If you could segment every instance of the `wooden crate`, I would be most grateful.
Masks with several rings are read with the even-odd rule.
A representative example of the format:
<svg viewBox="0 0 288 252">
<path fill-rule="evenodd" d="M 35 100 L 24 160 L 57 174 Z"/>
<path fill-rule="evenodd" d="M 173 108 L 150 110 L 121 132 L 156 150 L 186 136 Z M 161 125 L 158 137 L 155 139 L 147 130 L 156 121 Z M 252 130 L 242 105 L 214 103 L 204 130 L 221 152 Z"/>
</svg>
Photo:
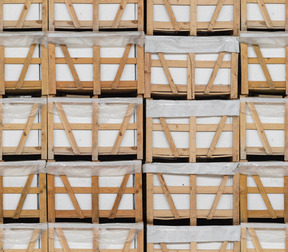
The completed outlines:
<svg viewBox="0 0 288 252">
<path fill-rule="evenodd" d="M 98 157 L 104 155 L 134 155 L 140 160 L 142 159 L 143 139 L 143 127 L 142 123 L 143 117 L 143 107 L 141 98 L 104 98 L 98 99 L 90 98 L 48 98 L 48 159 L 53 160 L 55 155 L 85 155 L 92 156 L 92 160 L 98 160 Z"/>
<path fill-rule="evenodd" d="M 26 251 L 33 252 L 31 251 L 40 252 L 48 252 L 48 239 L 47 224 L 26 224 L 20 223 L 22 224 L 0 224 L 0 231 L 1 237 L 0 244 L 3 251 L 9 251 L 22 252 Z"/>
<path fill-rule="evenodd" d="M 286 44 L 287 35 L 282 33 L 263 33 L 259 34 L 250 32 L 240 33 L 241 51 L 241 94 L 246 96 L 252 93 L 256 94 L 263 93 L 273 94 L 274 93 L 280 93 L 283 95 L 288 95 L 288 77 L 287 73 L 288 65 L 287 61 L 288 53 L 288 47 Z"/>
<path fill-rule="evenodd" d="M 214 158 L 229 157 L 235 162 L 239 160 L 239 101 L 179 101 L 157 100 L 146 100 L 146 162 L 151 163 L 154 158 L 189 158 L 189 162 L 196 162 L 196 158 Z"/>
<path fill-rule="evenodd" d="M 196 38 L 188 37 L 165 37 L 147 36 L 145 43 L 145 97 L 149 98 L 153 95 L 178 96 L 186 96 L 188 100 L 195 99 L 195 96 L 228 96 L 232 99 L 236 99 L 238 92 L 238 59 L 239 45 L 235 37 L 200 37 Z"/>
<path fill-rule="evenodd" d="M 233 35 L 237 35 L 240 29 L 240 0 L 233 0 L 220 2 L 216 0 L 202 1 L 198 1 L 193 0 L 187 1 L 183 0 L 177 1 L 147 0 L 147 34 L 152 35 L 156 32 L 179 32 L 184 31 L 195 37 L 198 32 L 210 32 L 228 31 L 233 32 Z"/>
<path fill-rule="evenodd" d="M 133 92 L 137 94 L 144 94 L 144 47 L 143 49 L 144 35 L 140 32 L 102 33 L 94 33 L 91 37 L 91 33 L 81 33 L 81 38 L 77 32 L 68 34 L 57 32 L 48 35 L 49 49 L 49 94 L 54 95 L 59 92 L 88 92 L 95 95 L 99 95 L 104 92 L 112 94 L 117 94 L 125 92 Z"/>
<path fill-rule="evenodd" d="M 142 186 L 141 161 L 121 161 L 119 162 L 65 162 L 60 162 L 56 163 L 50 162 L 47 165 L 48 181 L 48 222 L 54 222 L 58 218 L 73 218 L 78 219 L 91 218 L 93 223 L 99 223 L 99 219 L 107 218 L 111 219 L 126 218 L 134 218 L 137 223 L 143 221 L 142 212 Z"/>
<path fill-rule="evenodd" d="M 286 30 L 287 32 L 288 27 L 287 16 L 288 12 L 287 11 L 287 2 L 279 0 L 272 1 L 266 0 L 261 1 L 245 0 L 241 0 L 241 31 L 246 31 L 250 29 L 257 30 Z"/>
<path fill-rule="evenodd" d="M 49 230 L 49 251 L 53 252 L 58 251 L 77 250 L 79 251 L 88 252 L 95 249 L 101 252 L 110 251 L 144 252 L 143 248 L 144 244 L 143 239 L 143 224 L 98 224 L 64 223 L 53 223 L 48 224 Z"/>
<path fill-rule="evenodd" d="M 197 225 L 197 219 L 204 219 L 210 220 L 217 219 L 232 219 L 234 225 L 239 225 L 239 175 L 236 170 L 238 163 L 200 163 L 196 164 L 178 163 L 154 163 L 152 164 L 145 164 L 143 170 L 146 174 L 147 202 L 147 222 L 153 225 L 153 220 L 161 219 L 165 220 L 172 219 L 176 220 L 185 219 L 190 219 L 190 225 Z"/>
<path fill-rule="evenodd" d="M 261 219 L 266 218 L 274 219 L 283 218 L 286 223 L 288 219 L 288 211 L 287 207 L 288 199 L 288 164 L 285 162 L 252 162 L 246 163 L 240 163 L 240 198 L 241 222 L 248 222 L 249 217 L 254 219 L 259 218 Z"/>
<path fill-rule="evenodd" d="M 284 160 L 288 160 L 287 138 L 288 126 L 287 120 L 288 106 L 286 98 L 241 98 L 240 101 L 241 105 L 240 122 L 240 138 L 241 160 L 248 160 L 250 155 L 261 155 L 270 157 L 274 155 L 279 156 L 283 156 Z"/>
<path fill-rule="evenodd" d="M 42 223 L 47 223 L 46 184 L 46 172 L 45 167 L 46 163 L 43 161 L 22 161 L 20 162 L 0 162 L 0 222 L 2 222 L 8 218 L 13 218 L 14 220 L 26 218 L 37 218 Z"/>
<path fill-rule="evenodd" d="M 48 60 L 47 47 L 40 44 L 41 38 L 43 38 L 43 33 L 24 32 L 26 33 L 4 33 L 0 34 L 1 45 L 0 46 L 0 95 L 4 95 L 8 93 L 19 94 L 37 92 L 43 95 L 48 95 Z"/>
<path fill-rule="evenodd" d="M 36 155 L 43 159 L 47 159 L 47 102 L 46 98 L 4 98 L 0 99 L 1 124 L 0 133 L 1 144 L 0 151 L 0 159 L 3 160 L 3 156 L 10 156 L 15 155 L 19 156 L 32 155 Z"/>
<path fill-rule="evenodd" d="M 192 251 L 207 252 L 205 251 L 214 252 L 218 251 L 235 252 L 240 252 L 240 226 L 199 226 L 195 227 L 179 226 L 157 226 L 147 225 L 147 252 L 174 251 L 181 251 L 185 252 Z"/>
<path fill-rule="evenodd" d="M 36 0 L 38 1 L 30 0 L 20 0 L 16 1 L 10 0 L 4 0 L 0 2 L 0 31 L 14 29 L 18 30 L 31 29 L 36 29 L 44 31 L 47 31 L 48 27 L 48 0 Z"/>
<path fill-rule="evenodd" d="M 56 29 L 69 30 L 73 29 L 82 30 L 91 30 L 95 31 L 111 29 L 116 30 L 130 29 L 142 31 L 144 30 L 144 0 L 129 0 L 125 1 L 115 0 L 116 1 L 102 0 L 97 2 L 90 0 L 85 1 L 73 0 L 66 1 L 58 0 L 49 0 L 49 30 L 52 31 Z"/>
<path fill-rule="evenodd" d="M 283 252 L 287 250 L 288 246 L 286 241 L 287 239 L 287 224 L 257 223 L 242 223 L 241 226 L 241 251 L 264 251 Z"/>
</svg>

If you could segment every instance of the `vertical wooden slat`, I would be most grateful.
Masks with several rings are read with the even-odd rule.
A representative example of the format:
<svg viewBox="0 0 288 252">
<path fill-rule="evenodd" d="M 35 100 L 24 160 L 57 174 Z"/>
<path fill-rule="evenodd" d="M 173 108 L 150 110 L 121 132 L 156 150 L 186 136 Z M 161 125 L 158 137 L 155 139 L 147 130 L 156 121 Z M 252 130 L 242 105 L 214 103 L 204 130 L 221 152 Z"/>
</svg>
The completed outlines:
<svg viewBox="0 0 288 252">
<path fill-rule="evenodd" d="M 234 252 L 240 252 L 241 245 L 240 242 L 236 241 L 234 241 L 233 246 L 234 246 L 233 251 Z"/>
<path fill-rule="evenodd" d="M 49 70 L 48 65 L 48 48 L 43 45 L 41 45 L 41 75 L 42 88 L 41 86 L 42 91 L 42 95 L 47 95 L 49 94 L 48 83 Z"/>
<path fill-rule="evenodd" d="M 41 252 L 48 252 L 48 230 L 43 230 L 42 232 L 42 236 L 41 243 L 42 241 L 41 246 Z"/>
<path fill-rule="evenodd" d="M 239 211 L 240 193 L 240 175 L 241 174 L 237 173 L 233 176 L 233 225 L 239 225 L 240 221 L 239 220 Z"/>
<path fill-rule="evenodd" d="M 42 0 L 42 31 L 46 31 L 44 32 L 48 31 L 48 0 Z"/>
<path fill-rule="evenodd" d="M 3 176 L 0 176 L 0 223 L 3 223 L 4 219 L 3 204 Z M 2 240 L 0 237 L 0 241 Z"/>
<path fill-rule="evenodd" d="M 151 84 L 152 86 L 151 79 L 151 53 L 145 53 L 145 81 L 144 85 L 145 91 L 145 98 L 151 98 Z"/>
<path fill-rule="evenodd" d="M 48 158 L 49 160 L 53 160 L 54 158 L 54 106 L 53 102 L 52 102 L 48 100 Z"/>
<path fill-rule="evenodd" d="M 288 230 L 286 227 L 285 230 L 285 252 L 288 252 Z"/>
<path fill-rule="evenodd" d="M 196 65 L 195 58 L 195 53 L 189 53 L 189 59 L 191 63 L 191 74 L 190 72 L 191 76 L 191 99 L 195 99 L 195 90 L 196 86 L 195 77 L 196 79 L 195 70 L 196 66 L 195 63 Z"/>
<path fill-rule="evenodd" d="M 190 175 L 190 225 L 192 226 L 196 226 L 197 224 L 197 180 L 197 175 Z"/>
<path fill-rule="evenodd" d="M 248 222 L 248 207 L 247 200 L 248 194 L 247 196 L 248 191 L 247 186 L 247 175 L 242 175 L 241 173 L 240 178 L 240 216 L 241 222 Z"/>
<path fill-rule="evenodd" d="M 4 27 L 4 16 L 3 13 L 4 15 L 3 10 L 4 1 L 2 0 L 0 2 L 0 32 L 3 31 Z"/>
<path fill-rule="evenodd" d="M 247 252 L 247 229 L 244 227 L 242 227 L 241 230 L 241 252 Z"/>
<path fill-rule="evenodd" d="M 283 105 L 285 106 L 284 121 L 284 134 L 285 138 L 284 149 L 284 160 L 287 161 L 288 161 L 288 104 L 286 103 Z"/>
<path fill-rule="evenodd" d="M 232 161 L 235 162 L 239 161 L 239 121 L 240 121 L 238 116 L 234 116 L 233 119 L 232 128 L 233 132 L 233 136 L 232 157 Z"/>
<path fill-rule="evenodd" d="M 244 95 L 248 95 L 249 93 L 248 76 L 248 45 L 246 44 L 241 43 L 241 52 L 240 50 L 241 56 L 241 94 Z M 243 0 L 241 1 L 245 1 L 247 0 Z"/>
<path fill-rule="evenodd" d="M 197 242 L 191 242 L 190 245 L 190 252 L 197 252 Z"/>
<path fill-rule="evenodd" d="M 139 233 L 138 231 L 137 242 L 137 252 L 144 252 L 144 232 L 142 229 Z"/>
<path fill-rule="evenodd" d="M 239 35 L 240 27 L 240 1 L 242 0 L 234 0 L 233 11 L 233 34 L 234 36 L 238 36 Z"/>
<path fill-rule="evenodd" d="M 138 31 L 144 31 L 144 0 L 138 0 L 138 16 L 137 14 L 138 18 Z"/>
<path fill-rule="evenodd" d="M 197 120 L 196 117 L 190 117 L 189 120 L 189 162 L 191 162 L 195 163 L 196 161 L 197 154 L 196 141 L 196 129 L 197 131 L 196 120 Z"/>
<path fill-rule="evenodd" d="M 100 46 L 93 46 L 93 91 L 94 95 L 100 95 L 101 93 L 101 71 L 100 54 L 100 50 L 101 50 Z M 95 0 L 94 2 L 97 1 L 99 0 Z"/>
<path fill-rule="evenodd" d="M 238 91 L 238 54 L 236 53 L 231 53 L 231 88 L 230 99 L 237 99 Z M 240 0 L 235 0 L 238 1 Z"/>
<path fill-rule="evenodd" d="M 152 243 L 147 243 L 147 252 L 154 252 L 154 244 Z"/>
<path fill-rule="evenodd" d="M 98 160 L 99 148 L 98 142 L 99 126 L 98 118 L 99 110 L 99 105 L 97 102 L 93 102 L 92 105 L 92 160 L 94 161 Z"/>
<path fill-rule="evenodd" d="M 55 188 L 54 175 L 48 174 L 47 175 L 47 181 L 48 199 L 47 203 L 48 205 L 48 222 L 55 222 L 55 217 L 56 219 L 55 212 Z"/>
<path fill-rule="evenodd" d="M 144 63 L 144 46 L 137 45 L 137 93 L 140 94 L 144 94 Z"/>
<path fill-rule="evenodd" d="M 196 36 L 197 34 L 197 1 L 199 0 L 190 0 L 190 35 L 192 36 Z"/>
<path fill-rule="evenodd" d="M 241 31 L 247 31 L 247 0 L 241 0 Z"/>
<path fill-rule="evenodd" d="M 4 46 L 0 46 L 0 95 L 4 95 L 5 93 L 5 50 Z M 0 21 L 2 18 L 0 14 L 0 16 Z M 0 7 L 1 9 L 1 4 Z M 1 28 L 0 30 L 1 32 Z M 2 0 L 0 1 L 1 2 Z"/>
<path fill-rule="evenodd" d="M 40 218 L 40 223 L 47 223 L 47 206 L 46 189 L 47 185 L 46 184 L 46 173 L 41 173 L 43 174 L 39 174 L 39 190 L 40 188 L 39 196 L 39 200 Z"/>
<path fill-rule="evenodd" d="M 41 158 L 44 160 L 48 159 L 47 158 L 47 123 L 48 111 L 47 104 L 42 104 L 40 108 L 41 114 L 41 153 Z"/>
<path fill-rule="evenodd" d="M 137 172 L 135 175 L 135 212 L 136 210 L 135 217 L 135 221 L 138 223 L 143 221 L 143 217 L 142 202 L 142 174 L 140 171 L 139 175 Z"/>
<path fill-rule="evenodd" d="M 284 222 L 287 223 L 288 223 L 288 177 L 286 176 L 284 176 Z"/>
<path fill-rule="evenodd" d="M 3 160 L 3 103 L 0 102 L 0 160 Z M 0 98 L 2 98 L 2 95 L 0 95 Z"/>
<path fill-rule="evenodd" d="M 154 209 L 153 198 L 153 173 L 146 173 L 146 178 L 147 196 L 147 223 L 149 224 L 153 224 L 154 212 L 153 207 Z"/>
<path fill-rule="evenodd" d="M 286 46 L 285 49 L 285 93 L 287 97 L 288 94 L 288 46 Z M 287 7 L 288 7 L 288 3 L 286 5 L 286 7 Z M 287 8 L 286 9 L 287 14 L 288 12 Z M 286 20 L 287 20 L 288 23 L 288 16 Z M 288 0 L 286 1 L 288 2 L 288 1 Z"/>
<path fill-rule="evenodd" d="M 137 113 L 136 117 L 137 117 L 136 121 L 137 127 L 137 158 L 138 160 L 142 160 L 143 158 L 143 144 L 144 146 L 143 139 L 143 104 L 139 104 L 137 108 Z M 139 95 L 138 98 L 142 97 L 143 96 Z"/>
<path fill-rule="evenodd" d="M 240 159 L 242 160 L 246 160 L 247 155 L 246 150 L 246 102 L 241 102 L 240 105 L 240 153 Z"/>
<path fill-rule="evenodd" d="M 189 55 L 191 54 L 188 54 L 187 61 L 187 86 L 186 84 L 187 90 L 187 100 L 191 100 L 192 98 L 192 70 L 191 61 Z"/>
<path fill-rule="evenodd" d="M 49 21 L 49 31 L 54 31 L 55 29 L 55 11 L 54 0 L 48 0 L 49 2 L 48 7 L 49 5 L 49 10 L 48 14 L 49 13 L 48 17 Z"/>
<path fill-rule="evenodd" d="M 153 157 L 153 118 L 146 118 L 146 162 L 148 163 L 152 163 Z"/>
<path fill-rule="evenodd" d="M 93 248 L 92 252 L 100 252 L 100 246 L 99 248 L 100 242 L 99 244 L 100 238 L 100 230 L 96 228 L 94 228 L 93 231 Z"/>
<path fill-rule="evenodd" d="M 48 77 L 49 83 L 49 94 L 52 95 L 56 95 L 56 69 L 55 52 L 55 45 L 53 44 L 48 44 L 48 49 L 49 59 L 48 63 L 49 73 L 49 79 Z M 49 0 L 52 1 L 54 0 Z"/>
<path fill-rule="evenodd" d="M 147 18 L 146 16 L 147 20 L 147 35 L 153 35 L 154 25 L 153 10 L 154 0 L 147 0 Z"/>
<path fill-rule="evenodd" d="M 93 3 L 93 31 L 99 31 L 99 0 L 94 0 Z"/>
<path fill-rule="evenodd" d="M 99 217 L 100 219 L 99 212 L 99 177 L 97 176 L 93 176 L 91 177 L 92 183 L 92 222 L 95 223 L 99 223 Z"/>
</svg>

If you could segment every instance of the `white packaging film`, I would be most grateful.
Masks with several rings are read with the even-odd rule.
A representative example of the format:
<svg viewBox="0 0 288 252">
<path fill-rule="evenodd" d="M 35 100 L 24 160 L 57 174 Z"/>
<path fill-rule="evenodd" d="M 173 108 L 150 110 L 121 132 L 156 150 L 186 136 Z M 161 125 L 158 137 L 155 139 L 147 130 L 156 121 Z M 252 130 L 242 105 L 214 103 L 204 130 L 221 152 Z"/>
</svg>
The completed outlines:
<svg viewBox="0 0 288 252">
<path fill-rule="evenodd" d="M 62 248 L 60 239 L 63 234 L 67 242 L 70 249 L 93 249 L 93 242 L 99 242 L 99 249 L 123 249 L 126 242 L 131 242 L 131 248 L 138 248 L 137 239 L 138 235 L 141 235 L 140 231 L 143 231 L 143 224 L 138 223 L 134 224 L 85 224 L 75 223 L 71 224 L 65 223 L 48 224 L 49 229 L 54 229 L 53 237 L 49 236 L 49 239 L 53 239 L 55 249 L 59 249 Z M 57 232 L 60 228 L 63 233 Z"/>
<path fill-rule="evenodd" d="M 157 226 L 147 225 L 147 243 L 153 243 L 154 248 L 160 248 L 160 243 L 164 243 L 168 249 L 178 250 L 179 249 L 190 249 L 190 242 L 197 242 L 197 249 L 201 249 L 205 250 L 212 249 L 220 249 L 223 241 L 228 241 L 227 249 L 233 249 L 233 242 L 237 242 L 240 241 L 240 226 L 175 226 Z"/>
<path fill-rule="evenodd" d="M 242 103 L 246 103 L 246 110 L 245 114 L 246 118 L 246 123 L 255 123 L 252 116 L 250 109 L 249 111 L 248 103 L 253 103 L 260 120 L 264 124 L 273 124 L 275 125 L 280 124 L 284 124 L 285 118 L 285 104 L 287 103 L 286 99 L 276 98 L 254 98 L 241 98 L 240 101 Z M 265 130 L 265 133 L 270 146 L 273 147 L 280 147 L 284 148 L 284 130 L 285 129 L 281 130 Z M 258 132 L 255 128 L 255 130 L 246 130 L 246 147 L 263 147 L 263 144 L 261 140 Z"/>
<path fill-rule="evenodd" d="M 92 104 L 98 104 L 98 121 L 99 125 L 104 124 L 121 124 L 126 114 L 129 104 L 133 104 L 132 114 L 130 119 L 130 123 L 137 123 L 137 107 L 142 104 L 142 98 L 102 98 L 98 99 L 80 98 L 48 98 L 48 103 L 54 103 L 53 111 L 48 111 L 48 113 L 53 113 L 54 123 L 61 123 L 58 111 L 56 108 L 55 103 L 61 103 L 69 123 L 88 124 L 92 124 L 92 116 L 93 108 Z M 103 129 L 98 131 L 98 147 L 112 147 L 114 144 L 118 134 L 119 130 L 107 130 Z M 92 147 L 92 130 L 72 130 L 75 139 L 78 147 Z M 67 147 L 71 145 L 64 130 L 54 130 L 54 147 Z M 137 146 L 137 135 L 136 130 L 131 130 L 127 129 L 121 143 L 121 147 L 133 146 L 133 147 Z"/>
<path fill-rule="evenodd" d="M 29 175 L 34 175 L 33 179 L 30 186 L 32 188 L 39 187 L 39 181 L 38 174 L 46 173 L 46 161 L 21 161 L 17 162 L 4 162 L 0 163 L 0 176 L 3 176 L 3 188 L 15 187 L 24 188 Z M 22 193 L 3 193 L 3 210 L 14 210 L 16 209 Z M 30 210 L 34 209 L 34 210 L 38 209 L 39 201 L 37 194 L 32 194 L 28 193 L 23 206 L 22 210 Z"/>
<path fill-rule="evenodd" d="M 145 164 L 143 167 L 143 173 L 153 173 L 153 186 L 161 186 L 159 179 L 156 173 L 161 173 L 168 187 L 190 187 L 190 175 L 192 174 L 197 175 L 196 181 L 196 185 L 202 187 L 208 187 L 212 186 L 219 187 L 222 181 L 224 175 L 229 175 L 228 179 L 225 185 L 227 187 L 233 187 L 233 176 L 238 170 L 238 163 L 166 163 L 155 163 L 151 164 Z M 197 194 L 197 210 L 210 210 L 213 204 L 216 194 L 210 194 Z M 176 194 L 170 193 L 177 210 L 182 209 L 190 209 L 190 194 Z M 154 193 L 153 198 L 153 206 L 154 210 L 165 210 L 170 209 L 167 199 L 163 193 L 159 194 Z M 217 210 L 233 210 L 233 193 L 222 195 L 217 206 Z"/>
<path fill-rule="evenodd" d="M 35 116 L 33 123 L 41 123 L 41 112 L 42 106 L 46 104 L 47 102 L 46 98 L 0 98 L 0 103 L 3 107 L 3 122 L 2 120 L 3 125 L 9 125 L 26 124 L 28 119 L 31 114 L 33 108 L 33 116 Z M 2 143 L 3 147 L 17 147 L 23 133 L 24 127 L 23 130 L 16 130 L 2 129 L 2 138 L 3 136 Z M 35 129 L 31 129 L 24 145 L 24 147 L 41 147 L 41 130 Z M 34 111 L 34 107 L 37 107 Z"/>
</svg>

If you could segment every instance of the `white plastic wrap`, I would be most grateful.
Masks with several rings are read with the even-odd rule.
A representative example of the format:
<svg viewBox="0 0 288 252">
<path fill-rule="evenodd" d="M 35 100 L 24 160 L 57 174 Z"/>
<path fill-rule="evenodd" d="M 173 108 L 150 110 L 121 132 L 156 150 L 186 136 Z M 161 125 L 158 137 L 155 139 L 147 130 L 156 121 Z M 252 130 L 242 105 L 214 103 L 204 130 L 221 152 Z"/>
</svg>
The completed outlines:
<svg viewBox="0 0 288 252">
<path fill-rule="evenodd" d="M 163 53 L 215 53 L 224 51 L 225 52 L 234 52 L 239 53 L 239 45 L 237 37 L 227 37 L 223 36 L 215 37 L 188 37 L 166 36 L 145 36 L 145 52 L 154 53 L 162 52 Z"/>
<path fill-rule="evenodd" d="M 233 242 L 236 241 L 240 241 L 240 226 L 179 226 L 157 226 L 147 225 L 147 243 L 179 243 L 202 242 L 206 242 L 229 241 Z"/>
<path fill-rule="evenodd" d="M 254 175 L 258 175 L 262 177 L 281 177 L 288 176 L 288 164 L 285 162 L 241 162 L 239 165 L 239 171 L 242 175 L 243 174 L 251 176 Z"/>
<path fill-rule="evenodd" d="M 240 43 L 243 43 L 252 45 L 256 44 L 262 47 L 283 47 L 287 45 L 288 45 L 288 34 L 285 32 L 272 32 L 274 33 L 268 32 L 241 32 L 240 35 Z"/>
<path fill-rule="evenodd" d="M 60 45 L 64 44 L 70 47 L 84 47 L 82 46 L 89 47 L 95 46 L 108 47 L 122 47 L 128 44 L 137 44 L 143 47 L 144 43 L 144 32 L 119 32 L 115 33 L 107 32 L 103 32 L 99 33 L 95 32 L 83 32 L 79 33 L 73 32 L 64 32 L 66 33 L 58 32 L 48 32 L 45 38 L 49 44 L 50 43 Z"/>
<path fill-rule="evenodd" d="M 3 244 L 3 249 L 5 250 L 12 249 L 10 250 L 17 249 L 27 249 L 29 244 L 34 241 L 35 243 L 35 249 L 40 248 L 41 248 L 41 242 L 40 240 L 43 233 L 43 232 L 47 230 L 47 224 L 24 224 L 20 223 L 22 224 L 0 224 L 0 230 L 3 230 L 3 237 L 1 234 L 0 239 L 1 244 Z M 35 235 L 32 240 L 33 233 L 37 231 L 36 230 L 38 231 L 37 235 Z"/>
<path fill-rule="evenodd" d="M 27 161 L 7 162 L 0 162 L 0 176 L 14 177 L 15 176 L 26 176 L 31 174 L 35 174 L 46 173 L 46 162 L 42 160 L 38 160 L 40 161 Z"/>
<path fill-rule="evenodd" d="M 175 117 L 179 118 L 184 117 L 190 117 L 194 116 L 197 117 L 220 116 L 239 116 L 240 112 L 240 102 L 236 100 L 232 101 L 222 101 L 218 100 L 202 101 L 180 101 L 158 100 L 146 100 L 146 117 L 150 118 L 169 117 Z"/>
<path fill-rule="evenodd" d="M 65 238 L 70 246 L 70 248 L 72 247 L 81 249 L 84 246 L 92 246 L 94 242 L 99 242 L 99 247 L 113 245 L 123 246 L 127 240 L 131 241 L 137 238 L 139 232 L 143 230 L 143 224 L 138 223 L 132 224 L 92 224 L 70 223 L 52 223 L 48 224 L 48 228 L 58 229 L 62 229 L 64 234 Z M 58 234 L 54 233 L 54 237 L 49 236 L 49 239 L 53 239 L 55 243 L 60 241 Z M 133 234 L 129 233 L 130 229 L 134 231 Z"/>
<path fill-rule="evenodd" d="M 33 44 L 42 44 L 47 45 L 44 38 L 45 33 L 41 32 L 23 32 L 19 33 L 11 32 L 6 32 L 4 33 L 0 33 L 0 46 L 11 47 L 23 47 L 30 46 Z"/>
<path fill-rule="evenodd" d="M 144 164 L 143 167 L 143 172 L 146 173 L 156 173 L 177 174 L 188 174 L 211 175 L 233 175 L 238 172 L 238 163 L 154 163 L 150 164 Z"/>
<path fill-rule="evenodd" d="M 47 173 L 58 176 L 65 175 L 71 177 L 82 177 L 101 176 L 105 177 L 114 176 L 122 176 L 128 174 L 133 174 L 141 172 L 141 161 L 136 160 L 134 161 L 128 161 L 106 162 L 51 162 L 47 163 Z"/>
</svg>

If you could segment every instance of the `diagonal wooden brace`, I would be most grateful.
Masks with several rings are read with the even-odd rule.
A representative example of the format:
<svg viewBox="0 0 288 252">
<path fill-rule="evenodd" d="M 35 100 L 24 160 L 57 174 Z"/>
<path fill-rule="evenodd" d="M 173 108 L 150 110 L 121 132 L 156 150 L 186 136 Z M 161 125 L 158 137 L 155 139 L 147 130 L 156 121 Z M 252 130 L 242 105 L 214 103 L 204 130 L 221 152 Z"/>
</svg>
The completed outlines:
<svg viewBox="0 0 288 252">
<path fill-rule="evenodd" d="M 80 29 L 81 29 L 81 25 L 76 14 L 75 10 L 73 6 L 72 0 L 65 0 L 65 3 L 68 10 L 70 16 L 75 27 L 75 28 Z"/>
<path fill-rule="evenodd" d="M 117 29 L 118 28 L 123 14 L 125 9 L 128 2 L 128 0 L 121 0 L 121 2 L 117 12 L 114 20 L 112 24 L 112 28 L 115 29 Z"/>
<path fill-rule="evenodd" d="M 23 28 L 24 22 L 27 14 L 31 5 L 32 1 L 33 0 L 26 0 L 23 7 L 22 11 L 18 20 L 16 24 L 16 28 L 19 29 Z M 1 19 L 3 18 L 2 16 Z"/>
<path fill-rule="evenodd" d="M 179 157 L 179 154 L 174 142 L 171 134 L 167 124 L 165 118 L 160 117 L 160 122 L 164 131 L 166 137 L 169 144 L 169 145 L 174 157 Z"/>
<path fill-rule="evenodd" d="M 212 31 L 213 30 L 216 23 L 216 21 L 218 17 L 224 3 L 224 0 L 218 0 L 218 2 L 215 9 L 212 17 L 210 22 L 208 26 L 208 31 Z"/>
</svg>

